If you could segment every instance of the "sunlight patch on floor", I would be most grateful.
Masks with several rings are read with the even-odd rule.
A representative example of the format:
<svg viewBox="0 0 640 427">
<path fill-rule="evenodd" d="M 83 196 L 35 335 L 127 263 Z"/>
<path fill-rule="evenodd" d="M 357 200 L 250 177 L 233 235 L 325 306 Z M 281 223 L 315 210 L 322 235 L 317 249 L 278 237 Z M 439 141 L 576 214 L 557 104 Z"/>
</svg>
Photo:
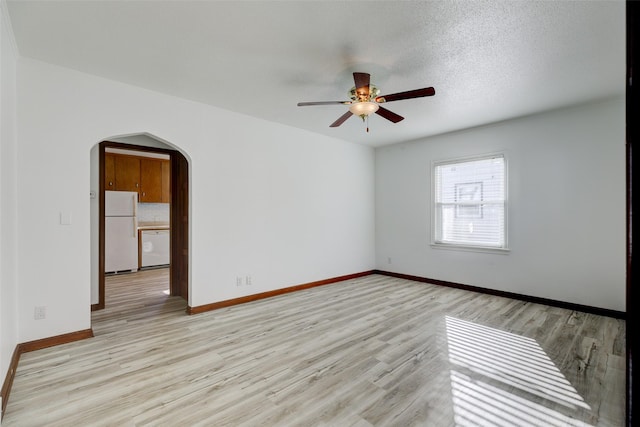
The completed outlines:
<svg viewBox="0 0 640 427">
<path fill-rule="evenodd" d="M 445 317 L 450 362 L 458 366 L 450 372 L 456 426 L 590 426 L 570 416 L 548 407 L 560 405 L 567 413 L 590 408 L 535 340 L 451 317 Z"/>
</svg>

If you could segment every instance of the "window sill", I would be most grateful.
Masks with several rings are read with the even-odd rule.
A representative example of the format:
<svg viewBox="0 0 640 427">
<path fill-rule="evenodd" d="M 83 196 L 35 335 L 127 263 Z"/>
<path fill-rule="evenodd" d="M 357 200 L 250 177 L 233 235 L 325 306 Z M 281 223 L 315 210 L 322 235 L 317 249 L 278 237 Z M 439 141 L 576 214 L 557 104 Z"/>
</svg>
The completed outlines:
<svg viewBox="0 0 640 427">
<path fill-rule="evenodd" d="M 460 245 L 456 244 L 436 243 L 431 243 L 430 246 L 434 249 L 439 249 L 457 251 L 479 252 L 484 253 L 491 253 L 505 255 L 509 254 L 510 250 L 509 248 L 484 247 L 482 246 Z"/>
</svg>

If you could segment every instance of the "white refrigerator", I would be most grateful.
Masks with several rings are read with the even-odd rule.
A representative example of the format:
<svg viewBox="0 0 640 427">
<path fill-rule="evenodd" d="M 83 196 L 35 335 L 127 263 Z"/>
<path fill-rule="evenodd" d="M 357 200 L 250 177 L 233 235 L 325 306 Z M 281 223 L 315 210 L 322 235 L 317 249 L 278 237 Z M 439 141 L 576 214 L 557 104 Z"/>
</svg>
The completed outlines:
<svg viewBox="0 0 640 427">
<path fill-rule="evenodd" d="M 137 216 L 138 192 L 110 191 L 105 191 L 105 273 L 131 271 L 138 271 L 138 231 Z"/>
</svg>

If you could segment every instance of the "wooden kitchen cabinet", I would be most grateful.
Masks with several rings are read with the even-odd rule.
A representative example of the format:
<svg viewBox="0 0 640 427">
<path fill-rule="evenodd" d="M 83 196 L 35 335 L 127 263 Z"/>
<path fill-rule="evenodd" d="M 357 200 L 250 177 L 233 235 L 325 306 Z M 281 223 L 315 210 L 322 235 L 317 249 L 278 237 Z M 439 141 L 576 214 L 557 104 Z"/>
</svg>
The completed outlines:
<svg viewBox="0 0 640 427">
<path fill-rule="evenodd" d="M 127 155 L 116 153 L 105 153 L 104 189 L 108 191 L 131 191 L 138 192 L 140 203 L 170 203 L 171 199 L 170 179 L 171 175 L 170 161 L 163 159 Z"/>
<path fill-rule="evenodd" d="M 115 191 L 139 191 L 140 185 L 140 161 L 137 157 L 122 155 L 115 155 Z"/>
<path fill-rule="evenodd" d="M 162 202 L 162 160 L 150 158 L 140 158 L 140 184 L 139 201 L 145 203 L 157 203 Z"/>
<path fill-rule="evenodd" d="M 105 158 L 104 189 L 110 191 L 138 191 L 140 178 L 140 168 L 139 159 L 136 157 L 110 153 L 105 153 Z"/>
<path fill-rule="evenodd" d="M 105 161 L 104 182 L 104 186 L 105 190 L 111 191 L 115 190 L 115 180 L 116 182 L 115 173 L 115 155 L 109 153 L 105 153 Z"/>
<path fill-rule="evenodd" d="M 162 188 L 161 203 L 171 203 L 171 164 L 169 160 L 162 160 Z"/>
</svg>

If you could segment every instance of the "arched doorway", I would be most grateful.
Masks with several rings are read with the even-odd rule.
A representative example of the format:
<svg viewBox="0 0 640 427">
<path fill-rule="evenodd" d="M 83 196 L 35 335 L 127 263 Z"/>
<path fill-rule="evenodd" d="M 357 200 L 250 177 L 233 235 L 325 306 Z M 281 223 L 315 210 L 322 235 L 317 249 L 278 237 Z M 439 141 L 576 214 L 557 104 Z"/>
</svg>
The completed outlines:
<svg viewBox="0 0 640 427">
<path fill-rule="evenodd" d="M 188 302 L 189 297 L 189 180 L 188 161 L 184 155 L 167 143 L 149 134 L 140 134 L 125 137 L 111 138 L 102 142 L 98 146 L 98 175 L 99 181 L 97 198 L 99 199 L 98 206 L 98 238 L 97 287 L 98 301 L 91 304 L 91 311 L 105 309 L 105 295 L 105 176 L 106 169 L 105 160 L 105 150 L 109 148 L 156 153 L 168 156 L 170 165 L 170 267 L 170 280 L 169 291 L 171 296 L 180 296 Z M 145 143 L 148 139 L 152 143 Z"/>
</svg>

